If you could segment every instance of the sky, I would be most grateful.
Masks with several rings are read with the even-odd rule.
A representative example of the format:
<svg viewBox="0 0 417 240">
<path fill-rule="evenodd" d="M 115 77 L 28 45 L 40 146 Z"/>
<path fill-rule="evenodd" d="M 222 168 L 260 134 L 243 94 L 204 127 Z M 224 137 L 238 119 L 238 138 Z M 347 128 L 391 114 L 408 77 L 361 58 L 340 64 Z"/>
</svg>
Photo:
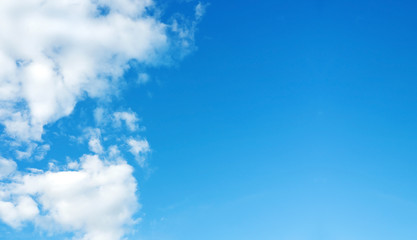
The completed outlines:
<svg viewBox="0 0 417 240">
<path fill-rule="evenodd" d="M 417 4 L 412 1 L 329 1 L 325 0 L 265 1 L 105 0 L 26 0 L 18 1 L 0 1 L 0 194 L 0 239 L 167 240 L 254 240 L 322 240 L 417 239 L 417 233 L 417 147 L 417 81 L 417 31 Z"/>
</svg>

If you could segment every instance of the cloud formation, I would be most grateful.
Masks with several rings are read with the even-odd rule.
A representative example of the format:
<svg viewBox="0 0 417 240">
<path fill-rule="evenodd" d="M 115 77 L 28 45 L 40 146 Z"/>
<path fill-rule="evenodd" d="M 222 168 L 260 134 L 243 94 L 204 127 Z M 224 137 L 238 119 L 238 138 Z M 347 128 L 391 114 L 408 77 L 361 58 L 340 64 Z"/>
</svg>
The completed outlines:
<svg viewBox="0 0 417 240">
<path fill-rule="evenodd" d="M 17 159 L 42 160 L 53 146 L 52 142 L 44 143 L 42 139 L 45 126 L 71 114 L 77 102 L 87 98 L 105 98 L 118 91 L 118 86 L 131 62 L 144 66 L 153 65 L 170 58 L 166 53 L 179 54 L 180 59 L 192 48 L 197 24 L 204 13 L 205 6 L 199 3 L 195 9 L 194 19 L 189 21 L 184 17 L 171 19 L 169 25 L 150 13 L 156 8 L 153 0 L 1 0 L 0 8 L 0 125 L 4 126 L 4 134 L 0 138 L 10 145 Z M 14 228 L 19 228 L 29 221 L 42 229 L 53 232 L 57 230 L 75 233 L 74 238 L 88 240 L 119 240 L 126 234 L 126 228 L 137 222 L 133 216 L 140 207 L 137 195 L 137 183 L 133 175 L 133 167 L 126 162 L 121 151 L 129 152 L 141 167 L 146 167 L 146 155 L 151 151 L 148 141 L 138 136 L 137 132 L 143 130 L 136 113 L 129 110 L 113 112 L 100 106 L 93 113 L 97 127 L 85 129 L 80 137 L 67 135 L 83 144 L 88 142 L 89 155 L 84 155 L 76 161 L 61 165 L 56 159 L 49 162 L 49 171 L 28 167 L 29 173 L 19 169 L 15 161 L 0 157 L 0 220 Z M 134 84 L 144 84 L 151 78 L 141 70 Z M 105 134 L 115 129 L 118 133 L 106 138 Z"/>
<path fill-rule="evenodd" d="M 128 66 L 127 62 L 132 59 L 144 64 L 149 64 L 156 60 L 159 53 L 163 52 L 168 47 L 167 25 L 147 13 L 147 8 L 152 8 L 153 4 L 152 0 L 119 0 L 115 1 L 105 0 L 64 0 L 60 1 L 50 0 L 0 0 L 0 28 L 3 34 L 0 34 L 0 101 L 0 123 L 5 126 L 5 131 L 12 137 L 22 141 L 42 140 L 43 126 L 71 113 L 76 103 L 85 96 L 100 97 L 108 95 Z"/>
<path fill-rule="evenodd" d="M 63 230 L 81 233 L 83 240 L 111 240 L 120 239 L 125 233 L 125 227 L 135 223 L 133 215 L 139 207 L 136 194 L 137 184 L 132 174 L 134 169 L 123 160 L 111 160 L 101 159 L 96 155 L 84 155 L 79 162 L 70 163 L 66 166 L 67 170 L 42 172 L 26 174 L 17 172 L 14 177 L 9 180 L 13 183 L 0 185 L 0 219 L 9 225 L 16 228 L 21 226 L 25 221 L 33 221 L 37 226 L 47 230 L 52 226 L 57 226 Z M 0 165 L 12 165 L 8 160 L 0 159 Z"/>
</svg>

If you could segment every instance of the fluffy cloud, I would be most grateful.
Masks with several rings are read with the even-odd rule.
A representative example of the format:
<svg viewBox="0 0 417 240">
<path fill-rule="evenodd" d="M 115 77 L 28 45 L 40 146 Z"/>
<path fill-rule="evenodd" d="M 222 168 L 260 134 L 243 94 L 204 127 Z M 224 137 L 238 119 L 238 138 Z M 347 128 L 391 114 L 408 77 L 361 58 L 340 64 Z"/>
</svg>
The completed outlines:
<svg viewBox="0 0 417 240">
<path fill-rule="evenodd" d="M 76 103 L 85 96 L 98 97 L 108 94 L 128 66 L 127 62 L 132 59 L 145 64 L 155 61 L 159 53 L 164 51 L 168 45 L 167 26 L 146 12 L 153 6 L 152 0 L 64 0 L 60 1 L 50 0 L 2 0 L 0 4 L 0 28 L 3 34 L 0 34 L 0 101 L 0 122 L 10 136 L 23 141 L 40 140 L 43 132 L 43 126 L 71 113 Z"/>
<path fill-rule="evenodd" d="M 14 202 L 2 201 L 0 199 L 0 218 L 6 223 L 11 226 L 16 228 L 21 227 L 22 222 L 32 220 L 39 214 L 39 210 L 35 201 L 31 197 L 25 196 L 19 196 Z"/>
<path fill-rule="evenodd" d="M 13 227 L 20 227 L 24 221 L 34 221 L 39 227 L 47 229 L 53 225 L 67 231 L 79 232 L 83 235 L 82 239 L 89 240 L 120 240 L 125 233 L 125 227 L 135 223 L 133 215 L 139 207 L 136 196 L 137 186 L 136 181 L 132 175 L 133 168 L 123 160 L 106 161 L 101 159 L 96 155 L 85 155 L 80 160 L 80 164 L 71 164 L 72 170 L 53 171 L 25 174 L 20 173 L 13 177 L 10 183 L 1 185 L 0 192 L 0 219 Z"/>
</svg>

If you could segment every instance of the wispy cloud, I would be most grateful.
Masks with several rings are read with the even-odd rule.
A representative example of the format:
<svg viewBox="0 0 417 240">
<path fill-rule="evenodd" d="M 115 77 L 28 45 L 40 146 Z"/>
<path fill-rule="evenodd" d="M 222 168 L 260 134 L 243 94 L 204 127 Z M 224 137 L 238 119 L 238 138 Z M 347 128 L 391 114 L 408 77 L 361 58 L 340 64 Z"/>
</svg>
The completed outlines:
<svg viewBox="0 0 417 240">
<path fill-rule="evenodd" d="M 124 122 L 127 127 L 130 131 L 136 131 L 138 128 L 138 122 L 139 120 L 135 113 L 131 112 L 115 112 L 113 115 L 114 118 L 113 119 L 116 126 L 119 127 L 123 124 L 121 123 Z"/>
<path fill-rule="evenodd" d="M 11 174 L 14 173 L 17 167 L 17 165 L 14 161 L 0 157 L 0 180 L 1 180 L 7 177 Z"/>
<path fill-rule="evenodd" d="M 138 139 L 130 138 L 127 140 L 127 144 L 128 144 L 130 148 L 129 150 L 131 154 L 133 154 L 141 167 L 144 167 L 145 163 L 145 158 L 147 153 L 148 154 L 150 151 L 150 146 L 147 140 L 145 139 Z"/>
</svg>

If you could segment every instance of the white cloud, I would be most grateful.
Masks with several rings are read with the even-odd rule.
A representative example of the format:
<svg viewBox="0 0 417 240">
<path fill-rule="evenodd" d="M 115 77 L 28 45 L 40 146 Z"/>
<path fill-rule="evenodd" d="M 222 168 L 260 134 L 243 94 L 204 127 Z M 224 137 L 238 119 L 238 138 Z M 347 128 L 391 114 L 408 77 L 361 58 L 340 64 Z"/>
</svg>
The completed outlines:
<svg viewBox="0 0 417 240">
<path fill-rule="evenodd" d="M 127 141 L 128 146 L 129 144 L 130 149 L 129 151 L 133 154 L 141 167 L 144 167 L 145 163 L 145 158 L 146 154 L 150 152 L 150 147 L 148 142 L 145 138 L 145 140 L 138 140 L 133 138 L 129 138 Z"/>
<path fill-rule="evenodd" d="M 155 7 L 152 0 L 0 0 L 0 7 L 0 120 L 8 139 L 18 159 L 43 159 L 50 149 L 50 144 L 42 144 L 43 127 L 71 114 L 77 102 L 86 98 L 105 98 L 118 91 L 118 84 L 129 65 L 130 60 L 142 66 L 158 64 L 172 57 L 164 53 L 185 55 L 193 45 L 196 24 L 204 13 L 204 6 L 199 4 L 195 10 L 194 21 L 174 20 L 168 25 L 148 13 Z M 33 222 L 37 227 L 51 231 L 55 229 L 81 234 L 83 240 L 122 240 L 128 226 L 135 223 L 133 216 L 140 206 L 137 199 L 137 184 L 132 174 L 133 168 L 124 161 L 118 147 L 112 145 L 106 152 L 101 143 L 102 133 L 100 129 L 87 129 L 78 140 L 84 144 L 88 139 L 89 149 L 97 155 L 85 155 L 78 161 L 70 160 L 64 168 L 58 161 L 49 160 L 49 170 L 26 168 L 30 173 L 18 172 L 16 162 L 0 157 L 0 220 L 15 228 L 19 228 L 26 222 Z M 133 112 L 117 112 L 113 115 L 103 108 L 97 108 L 94 114 L 95 122 L 101 127 L 108 127 L 112 124 L 126 127 L 131 132 L 139 130 L 138 117 Z M 147 140 L 129 138 L 126 143 L 141 167 L 145 166 L 145 155 L 151 151 Z M 149 76 L 145 72 L 138 77 L 143 83 L 149 80 Z M 122 135 L 115 142 L 128 138 Z"/>
<path fill-rule="evenodd" d="M 26 221 L 32 220 L 39 214 L 39 210 L 35 201 L 31 197 L 25 196 L 19 196 L 14 202 L 2 201 L 0 199 L 0 218 L 7 224 L 15 228 L 21 227 L 22 223 Z"/>
<path fill-rule="evenodd" d="M 105 0 L 64 0 L 60 1 L 50 0 L 2 0 L 0 4 L 0 28 L 3 34 L 0 35 L 0 101 L 0 122 L 10 136 L 20 140 L 40 140 L 43 132 L 43 126 L 71 113 L 76 103 L 86 94 L 91 97 L 98 97 L 110 94 L 112 86 L 123 74 L 128 60 L 135 59 L 141 63 L 150 63 L 156 60 L 159 53 L 168 48 L 169 43 L 165 24 L 147 13 L 146 9 L 153 6 L 152 0 L 119 0 L 115 1 Z M 99 6 L 107 6 L 109 10 L 108 15 L 100 15 Z"/>
<path fill-rule="evenodd" d="M 96 137 L 92 137 L 89 141 L 88 143 L 90 151 L 95 152 L 93 153 L 99 154 L 103 153 L 103 147 L 102 147 L 100 139 Z"/>
<path fill-rule="evenodd" d="M 17 166 L 16 162 L 15 162 L 11 160 L 0 157 L 0 180 L 8 176 L 16 170 Z"/>
<path fill-rule="evenodd" d="M 83 133 L 80 137 L 76 138 L 75 137 L 73 138 L 77 139 L 78 143 L 83 144 L 88 140 L 88 146 L 90 151 L 97 154 L 101 154 L 105 151 L 101 143 L 102 135 L 102 130 L 98 128 L 92 128 L 88 127 L 84 129 L 83 128 Z"/>
<path fill-rule="evenodd" d="M 115 126 L 120 127 L 122 123 L 122 121 L 125 122 L 125 123 L 127 127 L 130 131 L 134 131 L 138 129 L 138 125 L 137 123 L 139 120 L 134 112 L 116 112 L 113 114 L 114 118 L 114 122 Z"/>
<path fill-rule="evenodd" d="M 80 232 L 85 240 L 117 240 L 122 238 L 125 233 L 126 226 L 136 223 L 132 216 L 139 207 L 136 195 L 137 186 L 136 181 L 132 175 L 133 168 L 124 161 L 111 162 L 102 160 L 96 155 L 85 155 L 80 160 L 80 164 L 70 166 L 76 170 L 53 171 L 24 174 L 12 178 L 12 183 L 0 185 L 0 218 L 6 223 L 13 227 L 19 227 L 26 221 L 34 221 L 40 228 L 49 229 L 54 227 L 65 231 Z"/>
<path fill-rule="evenodd" d="M 19 228 L 23 222 L 34 219 L 39 212 L 35 202 L 31 197 L 25 196 L 16 196 L 13 202 L 9 201 L 3 201 L 3 199 L 10 198 L 10 192 L 6 190 L 7 186 L 6 184 L 0 184 L 0 219 L 7 224 L 15 228 Z M 16 174 L 17 165 L 14 161 L 0 157 L 0 180 L 7 179 L 12 175 Z"/>
</svg>

